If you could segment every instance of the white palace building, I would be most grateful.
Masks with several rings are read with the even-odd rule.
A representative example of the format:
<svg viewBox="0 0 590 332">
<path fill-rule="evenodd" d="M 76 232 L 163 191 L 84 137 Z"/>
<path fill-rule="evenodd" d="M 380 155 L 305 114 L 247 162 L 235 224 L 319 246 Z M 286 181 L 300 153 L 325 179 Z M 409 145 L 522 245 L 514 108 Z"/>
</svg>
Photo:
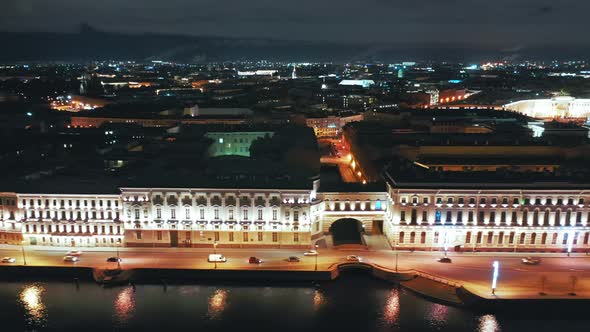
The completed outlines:
<svg viewBox="0 0 590 332">
<path fill-rule="evenodd" d="M 430 250 L 553 251 L 584 251 L 589 250 L 590 190 L 566 183 L 536 184 L 507 184 L 484 185 L 401 183 L 389 178 L 383 191 L 365 192 L 321 192 L 318 179 L 308 190 L 188 188 L 120 188 L 118 194 L 52 194 L 0 192 L 0 243 L 54 246 L 93 247 L 97 246 L 162 247 L 212 247 L 215 242 L 224 247 L 309 248 L 318 240 L 330 233 L 333 224 L 349 222 L 356 223 L 366 234 L 384 234 L 392 246 L 401 249 Z"/>
<path fill-rule="evenodd" d="M 540 99 L 522 100 L 503 105 L 503 109 L 515 111 L 534 118 L 547 119 L 574 118 L 582 118 L 586 119 L 590 118 L 590 99 L 578 99 L 568 96 L 560 96 L 549 99 Z"/>
</svg>

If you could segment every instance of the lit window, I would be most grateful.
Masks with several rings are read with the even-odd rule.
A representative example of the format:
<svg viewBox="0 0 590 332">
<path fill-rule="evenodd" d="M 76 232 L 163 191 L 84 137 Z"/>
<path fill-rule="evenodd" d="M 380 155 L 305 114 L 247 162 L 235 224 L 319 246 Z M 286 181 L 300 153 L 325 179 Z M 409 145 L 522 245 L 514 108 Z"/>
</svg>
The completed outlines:
<svg viewBox="0 0 590 332">
<path fill-rule="evenodd" d="M 224 141 L 223 138 L 219 138 L 219 143 L 222 144 L 223 144 Z"/>
</svg>

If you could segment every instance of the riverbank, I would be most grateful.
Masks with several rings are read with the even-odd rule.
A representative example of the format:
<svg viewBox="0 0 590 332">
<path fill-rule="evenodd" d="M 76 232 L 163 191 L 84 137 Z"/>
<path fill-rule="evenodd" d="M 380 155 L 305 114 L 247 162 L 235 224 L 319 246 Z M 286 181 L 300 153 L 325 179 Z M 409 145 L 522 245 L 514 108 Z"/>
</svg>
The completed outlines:
<svg viewBox="0 0 590 332">
<path fill-rule="evenodd" d="M 363 271 L 376 278 L 397 284 L 411 292 L 431 301 L 447 305 L 474 309 L 495 311 L 527 305 L 542 308 L 567 306 L 571 308 L 590 305 L 590 298 L 571 296 L 567 298 L 545 298 L 537 296 L 529 298 L 516 298 L 482 297 L 460 283 L 415 270 L 393 271 L 379 265 L 367 263 L 347 262 L 332 265 L 324 269 L 316 270 L 261 269 L 249 270 L 227 269 L 181 269 L 159 268 L 137 268 L 122 270 L 122 273 L 109 274 L 108 281 L 96 276 L 105 276 L 104 271 L 114 271 L 87 267 L 18 266 L 0 266 L 0 280 L 11 281 L 47 279 L 76 282 L 81 281 L 95 281 L 106 285 L 145 284 L 201 283 L 221 282 L 240 283 L 290 283 L 309 282 L 314 283 L 332 281 L 348 271 Z"/>
</svg>

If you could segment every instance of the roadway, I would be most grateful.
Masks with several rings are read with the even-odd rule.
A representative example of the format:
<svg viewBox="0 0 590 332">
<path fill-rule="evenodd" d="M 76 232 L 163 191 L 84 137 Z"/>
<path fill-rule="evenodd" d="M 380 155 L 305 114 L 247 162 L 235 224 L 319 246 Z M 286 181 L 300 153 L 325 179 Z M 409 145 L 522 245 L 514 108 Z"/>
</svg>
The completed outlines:
<svg viewBox="0 0 590 332">
<path fill-rule="evenodd" d="M 523 265 L 520 260 L 527 254 L 511 253 L 449 253 L 452 263 L 439 263 L 435 260 L 443 256 L 442 252 L 410 252 L 406 251 L 349 249 L 345 250 L 331 249 L 320 249 L 317 261 L 319 270 L 327 269 L 337 263 L 346 261 L 346 256 L 352 254 L 360 256 L 363 261 L 376 264 L 394 270 L 397 264 L 398 271 L 417 270 L 461 283 L 470 290 L 483 296 L 491 296 L 490 289 L 492 261 L 498 260 L 500 264 L 500 274 L 496 296 L 505 298 L 538 297 L 544 280 L 545 297 L 572 297 L 567 294 L 572 291 L 572 277 L 576 277 L 574 291 L 580 297 L 590 298 L 590 257 L 583 254 L 573 254 L 571 258 L 561 254 L 538 254 L 543 259 L 540 265 Z M 258 249 L 218 248 L 216 252 L 222 254 L 227 258 L 228 262 L 216 264 L 218 269 L 272 269 L 311 270 L 315 268 L 316 256 L 304 256 L 302 250 L 288 249 Z M 123 261 L 120 266 L 127 269 L 136 268 L 166 268 L 211 269 L 215 264 L 207 262 L 207 257 L 214 250 L 199 248 L 119 248 L 119 254 Z M 107 263 L 105 258 L 118 255 L 115 248 L 82 248 L 83 252 L 78 263 L 63 262 L 63 257 L 70 248 L 25 246 L 27 265 L 42 266 L 79 266 L 99 268 L 115 268 L 117 263 Z M 21 246 L 1 245 L 0 256 L 9 256 L 18 259 L 12 264 L 23 265 Z M 249 256 L 255 256 L 263 260 L 263 264 L 248 264 Z M 288 256 L 297 256 L 302 260 L 296 264 L 285 261 Z"/>
</svg>

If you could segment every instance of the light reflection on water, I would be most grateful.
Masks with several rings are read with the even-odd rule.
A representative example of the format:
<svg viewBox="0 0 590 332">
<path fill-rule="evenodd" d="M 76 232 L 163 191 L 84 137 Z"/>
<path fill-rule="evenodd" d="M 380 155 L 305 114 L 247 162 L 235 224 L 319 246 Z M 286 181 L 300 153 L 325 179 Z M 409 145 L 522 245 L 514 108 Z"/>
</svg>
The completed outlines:
<svg viewBox="0 0 590 332">
<path fill-rule="evenodd" d="M 47 311 L 45 306 L 42 301 L 42 296 L 46 289 L 41 284 L 31 284 L 25 286 L 19 296 L 19 304 L 22 305 L 25 310 L 25 321 L 27 326 L 35 329 L 46 325 L 47 319 Z"/>
<path fill-rule="evenodd" d="M 501 331 L 500 325 L 499 324 L 495 316 L 490 314 L 483 316 L 479 318 L 479 322 L 478 331 L 481 332 L 497 332 Z"/>
<path fill-rule="evenodd" d="M 390 325 L 397 323 L 400 309 L 399 289 L 392 289 L 389 293 L 387 297 L 386 303 L 384 307 L 383 317 L 386 323 Z"/>
<path fill-rule="evenodd" d="M 135 309 L 135 295 L 133 290 L 130 286 L 125 288 L 121 289 L 116 298 L 114 303 L 115 313 L 116 319 L 118 323 L 123 325 L 129 321 L 133 316 Z"/>
<path fill-rule="evenodd" d="M 223 312 L 226 308 L 227 304 L 228 291 L 224 289 L 216 289 L 214 293 L 210 296 L 209 301 L 208 312 L 208 316 L 212 319 L 218 319 Z"/>
<path fill-rule="evenodd" d="M 316 289 L 314 292 L 313 298 L 313 302 L 314 310 L 317 311 L 327 302 L 326 298 L 322 291 Z"/>
<path fill-rule="evenodd" d="M 431 309 L 429 313 L 429 321 L 431 326 L 436 328 L 439 329 L 445 326 L 447 321 L 448 307 L 444 305 L 434 303 L 431 305 Z"/>
</svg>

